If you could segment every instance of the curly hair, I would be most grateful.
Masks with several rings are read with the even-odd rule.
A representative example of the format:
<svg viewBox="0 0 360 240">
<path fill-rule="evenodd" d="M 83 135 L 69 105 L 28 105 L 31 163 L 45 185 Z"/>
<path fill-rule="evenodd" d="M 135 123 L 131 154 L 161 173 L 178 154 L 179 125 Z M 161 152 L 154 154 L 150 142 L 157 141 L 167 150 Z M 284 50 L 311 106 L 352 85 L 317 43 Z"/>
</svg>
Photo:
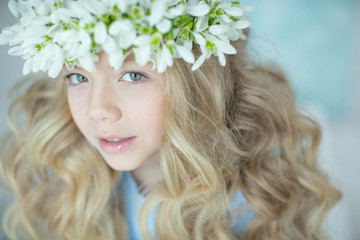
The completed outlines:
<svg viewBox="0 0 360 240">
<path fill-rule="evenodd" d="M 252 62 L 246 56 L 246 41 L 235 42 L 239 54 L 227 57 L 227 65 L 223 68 L 214 57 L 210 58 L 195 72 L 190 71 L 192 66 L 178 59 L 166 72 L 165 107 L 165 129 L 160 149 L 161 157 L 162 182 L 151 190 L 140 210 L 139 227 L 144 239 L 154 239 L 147 226 L 150 211 L 156 207 L 156 239 L 232 239 L 253 240 L 258 239 L 311 240 L 326 239 L 321 228 L 322 220 L 331 207 L 340 199 L 340 192 L 330 185 L 326 177 L 317 166 L 317 153 L 322 134 L 318 124 L 300 111 L 296 104 L 294 94 L 285 76 L 275 67 Z M 111 169 L 97 152 L 80 133 L 73 120 L 65 97 L 66 91 L 64 81 L 35 77 L 29 89 L 12 103 L 9 112 L 12 133 L 3 146 L 0 165 L 1 177 L 17 198 L 7 210 L 3 227 L 10 239 L 41 239 L 45 238 L 60 239 L 127 239 L 127 224 L 121 196 L 116 193 L 115 187 L 122 174 Z M 231 224 L 240 212 L 231 209 L 230 203 L 236 189 L 241 189 L 247 205 L 254 214 L 252 221 L 241 234 L 232 230 Z M 25 113 L 26 120 L 16 124 L 15 120 Z"/>
</svg>

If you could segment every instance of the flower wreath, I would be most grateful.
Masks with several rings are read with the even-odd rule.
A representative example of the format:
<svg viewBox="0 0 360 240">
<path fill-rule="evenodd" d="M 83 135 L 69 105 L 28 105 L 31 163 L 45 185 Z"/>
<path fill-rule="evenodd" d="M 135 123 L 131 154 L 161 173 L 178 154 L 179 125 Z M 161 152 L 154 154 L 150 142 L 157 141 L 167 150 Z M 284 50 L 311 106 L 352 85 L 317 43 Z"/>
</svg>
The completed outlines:
<svg viewBox="0 0 360 240">
<path fill-rule="evenodd" d="M 236 54 L 235 48 L 231 46 L 230 41 L 245 39 L 243 29 L 248 28 L 250 24 L 244 16 L 245 9 L 239 7 L 240 3 L 227 0 L 18 0 L 10 0 L 8 5 L 11 12 L 19 21 L 14 25 L 4 28 L 0 36 L 0 44 L 8 44 L 13 47 L 8 50 L 10 55 L 21 56 L 25 61 L 23 70 L 24 76 L 30 72 L 47 71 L 50 77 L 58 76 L 64 64 L 70 71 L 76 66 L 82 67 L 89 71 L 96 71 L 94 62 L 98 61 L 97 53 L 104 50 L 109 56 L 109 64 L 117 70 L 122 66 L 124 60 L 130 53 L 134 54 L 135 61 L 142 66 L 150 61 L 160 74 L 173 65 L 173 58 L 180 58 L 189 63 L 193 64 L 192 70 L 196 70 L 213 54 L 218 57 L 220 64 L 224 66 L 226 62 L 224 54 Z M 192 50 L 193 43 L 198 44 L 203 54 L 195 60 Z"/>
</svg>

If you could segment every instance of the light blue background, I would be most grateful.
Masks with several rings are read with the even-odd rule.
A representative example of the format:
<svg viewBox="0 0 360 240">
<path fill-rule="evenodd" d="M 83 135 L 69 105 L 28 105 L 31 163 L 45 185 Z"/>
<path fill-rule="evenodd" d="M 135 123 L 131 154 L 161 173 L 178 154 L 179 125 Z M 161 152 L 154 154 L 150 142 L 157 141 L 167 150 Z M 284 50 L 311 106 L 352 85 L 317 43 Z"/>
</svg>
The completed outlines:
<svg viewBox="0 0 360 240">
<path fill-rule="evenodd" d="M 359 26 L 358 9 L 359 1 L 353 0 L 323 0 L 311 1 L 289 0 L 243 0 L 240 4 L 248 4 L 256 7 L 253 12 L 248 13 L 253 27 L 251 40 L 256 48 L 260 49 L 266 40 L 273 50 L 270 54 L 268 47 L 265 53 L 280 63 L 292 81 L 299 100 L 304 103 L 313 105 L 324 110 L 329 117 L 337 119 L 343 117 L 349 112 L 352 90 L 351 88 L 355 81 L 354 67 L 355 51 L 355 33 Z"/>
</svg>

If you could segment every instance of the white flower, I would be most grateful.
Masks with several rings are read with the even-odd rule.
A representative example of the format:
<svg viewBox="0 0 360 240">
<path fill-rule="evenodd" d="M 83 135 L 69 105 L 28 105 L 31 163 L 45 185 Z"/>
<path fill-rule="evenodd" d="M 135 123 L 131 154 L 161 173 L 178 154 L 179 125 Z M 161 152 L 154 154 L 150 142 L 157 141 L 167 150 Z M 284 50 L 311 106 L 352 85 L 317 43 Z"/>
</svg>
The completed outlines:
<svg viewBox="0 0 360 240">
<path fill-rule="evenodd" d="M 236 22 L 232 25 L 235 29 L 245 29 L 249 27 L 250 25 L 250 23 L 248 21 L 244 20 L 240 20 Z"/>
<path fill-rule="evenodd" d="M 206 30 L 208 28 L 208 24 L 209 18 L 207 16 L 203 16 L 199 18 L 198 17 L 196 24 L 195 23 L 195 28 L 198 32 L 202 32 Z"/>
<path fill-rule="evenodd" d="M 222 25 L 213 25 L 209 27 L 209 32 L 214 35 L 221 35 L 225 33 L 227 29 L 226 30 L 226 26 Z"/>
<path fill-rule="evenodd" d="M 104 44 L 107 38 L 107 31 L 105 23 L 101 22 L 98 22 L 95 27 L 94 34 L 94 39 L 96 43 L 101 45 Z"/>
<path fill-rule="evenodd" d="M 53 78 L 57 77 L 59 74 L 64 64 L 64 57 L 62 49 L 56 44 L 50 44 L 45 47 L 45 49 L 34 56 L 33 60 L 29 60 L 26 67 L 24 66 L 23 72 L 28 72 L 29 65 L 32 63 L 32 71 L 35 72 L 40 71 L 38 70 L 48 71 L 48 75 Z"/>
<path fill-rule="evenodd" d="M 163 73 L 166 69 L 167 67 L 171 67 L 173 64 L 173 59 L 170 51 L 166 46 L 162 46 L 162 49 L 159 49 L 159 51 L 157 54 L 157 62 L 156 60 L 157 66 L 157 70 L 159 73 Z"/>
<path fill-rule="evenodd" d="M 202 53 L 202 55 L 197 59 L 193 65 L 191 70 L 194 71 L 198 69 L 204 62 L 206 59 L 210 58 L 211 54 L 211 53 L 206 47 L 202 46 L 200 46 Z"/>
<path fill-rule="evenodd" d="M 240 8 L 236 7 L 231 7 L 227 8 L 224 8 L 224 10 L 228 15 L 232 16 L 239 17 L 243 15 L 243 11 Z"/>
<path fill-rule="evenodd" d="M 225 66 L 226 62 L 226 59 L 224 53 L 218 49 L 216 50 L 216 54 L 218 57 L 219 62 L 221 66 Z"/>
<path fill-rule="evenodd" d="M 196 1 L 189 1 L 188 5 L 187 3 L 186 11 L 188 15 L 199 17 L 204 16 L 208 14 L 210 10 L 210 8 L 206 3 L 205 1 L 199 1 L 201 2 L 194 0 Z"/>
<path fill-rule="evenodd" d="M 88 10 L 89 12 L 94 14 L 98 16 L 101 16 L 109 11 L 109 7 L 104 3 L 102 1 L 94 0 L 83 0 L 78 3 L 82 5 L 78 8 L 81 9 Z M 126 2 L 125 0 L 124 2 Z"/>
<path fill-rule="evenodd" d="M 51 18 L 51 22 L 55 24 L 60 24 L 61 22 L 65 23 L 69 23 L 71 20 L 73 13 L 70 9 L 66 9 L 62 8 L 60 9 L 58 9 L 53 12 L 52 11 Z"/>
<path fill-rule="evenodd" d="M 114 22 L 109 26 L 109 31 L 110 35 L 114 36 L 119 47 L 123 49 L 126 49 L 130 47 L 136 38 L 136 31 L 134 27 L 132 22 L 129 20 L 118 20 Z"/>
<path fill-rule="evenodd" d="M 194 63 L 195 59 L 195 58 L 192 52 L 191 53 L 191 49 L 186 48 L 188 47 L 177 45 L 179 44 L 175 44 L 175 48 L 179 56 L 185 60 L 186 62 L 190 63 Z"/>
<path fill-rule="evenodd" d="M 105 52 L 109 54 L 109 56 L 112 52 L 116 52 L 120 51 L 120 49 L 116 44 L 114 39 L 113 38 L 109 36 L 106 40 L 105 44 L 102 45 Z"/>
<path fill-rule="evenodd" d="M 152 40 L 152 36 L 148 36 L 144 35 L 146 36 L 141 36 L 136 39 L 134 43 L 135 46 L 137 46 L 133 48 L 134 53 L 136 62 L 141 66 L 142 66 L 146 65 L 149 61 L 151 56 L 151 46 L 150 44 Z"/>
<path fill-rule="evenodd" d="M 136 0 L 107 0 L 109 1 L 109 6 L 110 4 L 112 6 L 117 5 L 121 12 L 126 12 L 128 6 L 135 5 L 140 1 Z M 145 1 L 141 1 L 139 2 L 143 2 Z M 149 3 L 150 5 L 150 2 Z"/>
<path fill-rule="evenodd" d="M 127 56 L 128 55 L 124 55 L 122 51 L 117 51 L 119 52 L 111 52 L 111 54 L 109 54 L 109 60 L 110 66 L 115 67 L 113 68 L 117 71 L 122 65 L 124 61 Z"/>
<path fill-rule="evenodd" d="M 40 16 L 46 16 L 50 14 L 51 10 L 50 6 L 45 2 L 42 2 L 36 9 L 36 13 Z"/>
<path fill-rule="evenodd" d="M 165 17 L 169 19 L 173 19 L 184 14 L 185 10 L 186 9 L 184 4 L 180 4 L 176 6 L 167 10 L 164 14 Z"/>
<path fill-rule="evenodd" d="M 63 61 L 59 60 L 52 62 L 50 67 L 48 71 L 48 75 L 52 78 L 56 78 L 60 73 L 63 67 L 64 63 Z"/>
<path fill-rule="evenodd" d="M 171 21 L 167 19 L 164 19 L 160 21 L 161 22 L 156 23 L 156 28 L 162 33 L 166 33 L 170 31 L 172 26 L 172 22 Z"/>
<path fill-rule="evenodd" d="M 216 37 L 209 34 L 205 34 L 206 39 L 207 39 L 213 43 L 216 47 L 217 48 L 221 51 L 226 54 L 235 54 L 237 53 L 236 49 L 232 46 L 231 45 L 229 41 L 224 39 L 220 39 Z"/>
<path fill-rule="evenodd" d="M 8 53 L 9 55 L 18 56 L 22 55 L 23 51 L 23 50 L 20 46 L 16 46 L 11 48 L 8 50 Z"/>
<path fill-rule="evenodd" d="M 200 45 L 204 46 L 206 45 L 206 41 L 204 37 L 199 33 L 195 32 L 192 32 L 193 36 L 194 35 L 196 42 Z"/>
<path fill-rule="evenodd" d="M 10 0 L 8 4 L 8 5 L 10 12 L 14 15 L 12 16 L 16 16 L 14 17 L 18 19 L 19 17 L 20 19 L 20 12 L 18 8 L 18 3 L 14 0 Z"/>
<path fill-rule="evenodd" d="M 9 44 L 12 39 L 13 39 L 15 34 L 14 35 L 13 28 L 7 27 L 5 28 L 4 28 L 0 34 L 0 45 L 2 45 Z"/>
<path fill-rule="evenodd" d="M 229 0 L 85 0 L 10 0 L 8 5 L 11 12 L 19 21 L 11 27 L 4 28 L 0 34 L 0 44 L 10 44 L 9 54 L 21 56 L 25 61 L 23 73 L 42 71 L 47 71 L 51 77 L 55 77 L 64 65 L 69 69 L 73 69 L 76 65 L 84 68 L 89 71 L 95 71 L 95 63 L 98 59 L 97 53 L 103 50 L 109 54 L 109 64 L 117 70 L 121 67 L 126 57 L 130 54 L 134 54 L 136 61 L 140 66 L 152 61 L 154 68 L 161 72 L 172 66 L 174 58 L 180 58 L 189 63 L 193 64 L 192 71 L 198 68 L 213 54 L 217 56 L 221 66 L 226 64 L 225 54 L 235 54 L 236 50 L 229 42 L 247 38 L 242 30 L 251 26 L 242 13 L 248 9 L 242 9 Z M 198 44 L 203 54 L 195 60 L 192 49 L 193 44 Z"/>
<path fill-rule="evenodd" d="M 156 24 L 161 21 L 165 13 L 166 9 L 166 4 L 165 0 L 156 0 L 151 6 L 151 15 L 149 16 L 149 20 L 150 26 L 154 26 Z"/>
<path fill-rule="evenodd" d="M 96 69 L 94 62 L 94 61 L 98 61 L 98 57 L 91 54 L 86 54 L 88 55 L 80 56 L 78 58 L 80 68 L 81 67 L 82 67 L 87 70 L 91 72 L 94 72 Z"/>
<path fill-rule="evenodd" d="M 23 75 L 27 75 L 28 74 L 32 71 L 32 67 L 34 59 L 33 58 L 29 58 L 31 59 L 26 60 L 24 65 L 23 68 Z"/>
</svg>

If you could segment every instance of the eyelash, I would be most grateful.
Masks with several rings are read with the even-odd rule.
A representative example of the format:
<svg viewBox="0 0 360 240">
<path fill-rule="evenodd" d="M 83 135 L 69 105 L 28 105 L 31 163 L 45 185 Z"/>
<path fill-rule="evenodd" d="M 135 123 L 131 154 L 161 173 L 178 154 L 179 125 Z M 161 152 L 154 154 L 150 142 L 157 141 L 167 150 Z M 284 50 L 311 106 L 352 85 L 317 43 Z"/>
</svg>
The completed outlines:
<svg viewBox="0 0 360 240">
<path fill-rule="evenodd" d="M 147 77 L 144 73 L 135 71 L 129 71 L 123 73 L 120 78 L 125 84 L 137 84 L 144 83 L 144 82 L 147 78 Z M 68 82 L 69 86 L 75 86 L 79 85 L 83 83 L 87 83 L 89 80 L 84 75 L 76 73 L 71 73 L 67 75 L 66 74 L 65 78 Z M 141 79 L 136 81 L 128 81 L 122 80 L 126 74 L 139 74 L 141 75 Z M 77 83 L 74 83 L 71 79 L 72 76 L 80 76 L 84 77 L 85 81 Z"/>
<path fill-rule="evenodd" d="M 83 83 L 85 83 L 85 81 L 80 83 L 76 83 L 72 82 L 71 77 L 74 76 L 80 76 L 84 77 L 84 80 L 85 78 L 87 83 L 88 81 L 88 79 L 83 75 L 75 73 L 71 73 L 67 75 L 66 74 L 65 78 L 68 82 L 68 85 L 71 86 L 75 86 L 79 85 Z"/>
<path fill-rule="evenodd" d="M 124 81 L 124 80 L 122 81 L 126 84 L 139 84 L 144 83 L 144 82 L 147 78 L 147 77 L 144 73 L 136 71 L 128 71 L 126 72 L 125 72 L 122 74 L 120 79 L 123 79 L 126 74 L 140 74 L 142 76 L 140 80 L 136 81 Z"/>
</svg>

